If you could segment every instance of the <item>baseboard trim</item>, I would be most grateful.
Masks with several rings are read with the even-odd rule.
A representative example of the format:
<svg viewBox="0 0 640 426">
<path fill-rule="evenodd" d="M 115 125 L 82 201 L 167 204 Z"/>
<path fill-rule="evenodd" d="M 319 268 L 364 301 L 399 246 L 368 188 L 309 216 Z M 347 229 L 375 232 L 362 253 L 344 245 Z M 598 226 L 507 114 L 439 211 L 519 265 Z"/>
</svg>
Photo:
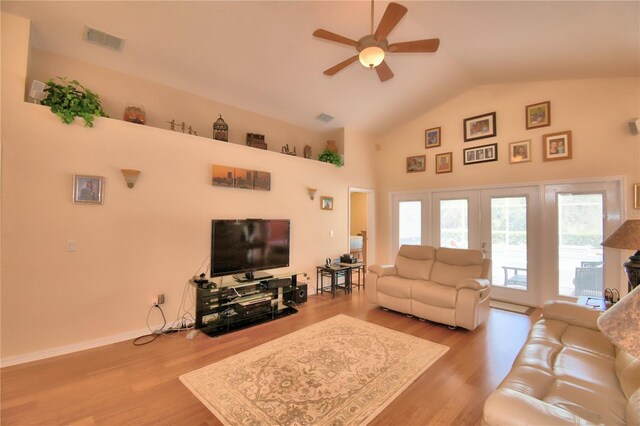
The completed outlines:
<svg viewBox="0 0 640 426">
<path fill-rule="evenodd" d="M 139 330 L 127 332 L 98 339 L 91 340 L 69 345 L 42 350 L 20 355 L 13 356 L 0 359 L 0 368 L 12 366 L 72 353 L 107 345 L 133 339 L 142 335 L 149 334 L 149 329 L 145 328 Z M 151 329 L 158 329 L 163 325 L 159 324 Z"/>
</svg>

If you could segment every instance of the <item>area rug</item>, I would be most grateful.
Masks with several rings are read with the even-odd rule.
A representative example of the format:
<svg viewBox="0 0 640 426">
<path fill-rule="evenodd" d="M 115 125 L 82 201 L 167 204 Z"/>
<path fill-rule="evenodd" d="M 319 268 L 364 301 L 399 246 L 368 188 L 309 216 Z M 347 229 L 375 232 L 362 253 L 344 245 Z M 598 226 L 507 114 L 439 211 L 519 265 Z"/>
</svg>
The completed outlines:
<svg viewBox="0 0 640 426">
<path fill-rule="evenodd" d="M 226 425 L 366 425 L 431 365 L 447 351 L 448 347 L 343 315 L 339 315 L 179 377 L 184 385 Z"/>
<path fill-rule="evenodd" d="M 491 300 L 490 303 L 490 307 L 507 311 L 512 312 L 523 314 L 527 314 L 530 308 L 531 307 L 515 304 Z"/>
</svg>

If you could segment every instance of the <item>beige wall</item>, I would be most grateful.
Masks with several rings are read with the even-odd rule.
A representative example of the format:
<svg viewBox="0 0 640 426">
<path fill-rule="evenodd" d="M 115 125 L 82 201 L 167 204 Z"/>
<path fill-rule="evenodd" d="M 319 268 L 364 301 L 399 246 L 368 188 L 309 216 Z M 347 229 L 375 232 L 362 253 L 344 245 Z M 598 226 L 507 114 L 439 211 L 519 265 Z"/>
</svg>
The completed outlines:
<svg viewBox="0 0 640 426">
<path fill-rule="evenodd" d="M 350 229 L 350 235 L 357 235 L 363 230 L 367 230 L 368 210 L 368 194 L 361 192 L 351 192 L 351 206 Z"/>
<path fill-rule="evenodd" d="M 412 191 L 430 188 L 450 188 L 511 183 L 587 178 L 602 176 L 625 176 L 626 214 L 628 218 L 638 217 L 638 211 L 632 209 L 632 184 L 640 182 L 640 139 L 629 132 L 627 123 L 631 118 L 640 116 L 640 80 L 632 78 L 536 82 L 483 86 L 472 89 L 379 138 L 380 150 L 376 153 L 377 168 L 384 171 L 384 178 L 377 182 L 377 255 L 380 262 L 392 261 L 389 251 L 390 237 L 389 194 L 393 192 Z M 542 162 L 542 134 L 571 130 L 573 138 L 573 159 L 565 161 Z M 497 136 L 470 143 L 463 143 L 463 119 L 493 111 L 497 112 Z M 551 100 L 551 126 L 532 130 L 525 130 L 525 105 Z M 477 146 L 498 142 L 498 162 L 463 166 L 462 150 L 470 146 Z M 508 143 L 528 139 L 532 141 L 532 162 L 510 165 L 508 159 Z M 453 173 L 435 175 L 435 154 L 453 151 Z M 405 173 L 406 156 L 427 155 L 427 173 Z M 424 129 L 442 127 L 442 147 L 424 149 Z"/>
<path fill-rule="evenodd" d="M 314 161 L 110 119 L 97 119 L 93 129 L 85 128 L 79 121 L 67 127 L 45 107 L 23 102 L 28 36 L 28 21 L 2 14 L 2 290 L 2 359 L 103 339 L 144 329 L 151 299 L 159 292 L 166 293 L 165 313 L 170 321 L 175 318 L 186 282 L 209 255 L 211 218 L 291 218 L 291 271 L 309 272 L 315 285 L 315 265 L 348 250 L 348 186 L 373 188 L 373 147 L 366 135 L 349 128 L 343 132 L 346 166 L 342 168 Z M 268 171 L 272 173 L 272 191 L 266 192 L 212 187 L 210 183 L 211 163 Z M 105 205 L 76 205 L 71 202 L 73 173 L 105 176 Z M 302 130 L 279 121 L 259 116 L 267 134 L 298 135 Z M 256 121 L 256 114 L 237 110 L 228 114 L 230 125 L 238 129 Z M 321 211 L 318 198 L 311 202 L 306 187 L 319 188 L 318 195 L 334 196 L 334 211 Z M 134 168 L 143 171 L 134 189 L 128 189 L 119 169 Z M 126 78 L 114 83 L 101 82 L 100 90 L 107 99 L 111 89 L 121 94 Z M 149 84 L 133 97 L 145 101 L 157 95 Z M 66 252 L 67 240 L 77 241 L 77 252 Z M 201 111 L 203 117 L 215 119 L 215 110 Z M 306 132 L 308 136 L 323 142 L 325 135 Z M 152 317 L 151 324 L 157 324 L 160 318 Z M 198 100 L 199 108 L 209 107 Z"/>
</svg>

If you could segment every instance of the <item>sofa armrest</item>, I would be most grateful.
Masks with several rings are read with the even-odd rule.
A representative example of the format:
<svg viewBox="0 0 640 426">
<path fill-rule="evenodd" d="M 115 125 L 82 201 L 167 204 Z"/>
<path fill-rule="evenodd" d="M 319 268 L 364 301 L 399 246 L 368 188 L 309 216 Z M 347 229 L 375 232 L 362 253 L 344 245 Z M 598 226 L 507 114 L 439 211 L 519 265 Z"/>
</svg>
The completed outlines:
<svg viewBox="0 0 640 426">
<path fill-rule="evenodd" d="M 379 277 L 393 275 L 397 275 L 397 268 L 393 265 L 371 265 L 368 269 L 369 271 L 378 275 Z"/>
<path fill-rule="evenodd" d="M 456 285 L 456 289 L 469 288 L 475 290 L 481 290 L 486 288 L 490 285 L 489 280 L 480 278 L 476 279 L 464 279 L 459 281 Z"/>
<path fill-rule="evenodd" d="M 511 389 L 501 388 L 493 392 L 485 402 L 483 413 L 482 424 L 487 426 L 536 425 L 591 425 L 592 423 L 563 409 L 523 393 L 518 392 Z"/>
<path fill-rule="evenodd" d="M 568 302 L 557 300 L 549 300 L 543 306 L 543 314 L 544 318 L 558 320 L 574 325 L 599 331 L 597 324 L 597 320 L 601 313 L 601 312 L 585 305 L 580 305 L 572 302 Z"/>
</svg>

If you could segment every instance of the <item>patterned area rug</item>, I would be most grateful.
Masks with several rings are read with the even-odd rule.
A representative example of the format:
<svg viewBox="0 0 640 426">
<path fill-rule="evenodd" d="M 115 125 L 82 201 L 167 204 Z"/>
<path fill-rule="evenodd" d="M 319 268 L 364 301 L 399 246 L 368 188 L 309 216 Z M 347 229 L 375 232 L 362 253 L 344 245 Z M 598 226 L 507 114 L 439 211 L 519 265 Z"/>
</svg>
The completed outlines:
<svg viewBox="0 0 640 426">
<path fill-rule="evenodd" d="M 430 366 L 447 351 L 448 347 L 343 315 L 338 315 L 331 318 L 208 366 L 180 376 L 180 380 L 226 425 L 366 425 Z"/>
</svg>

